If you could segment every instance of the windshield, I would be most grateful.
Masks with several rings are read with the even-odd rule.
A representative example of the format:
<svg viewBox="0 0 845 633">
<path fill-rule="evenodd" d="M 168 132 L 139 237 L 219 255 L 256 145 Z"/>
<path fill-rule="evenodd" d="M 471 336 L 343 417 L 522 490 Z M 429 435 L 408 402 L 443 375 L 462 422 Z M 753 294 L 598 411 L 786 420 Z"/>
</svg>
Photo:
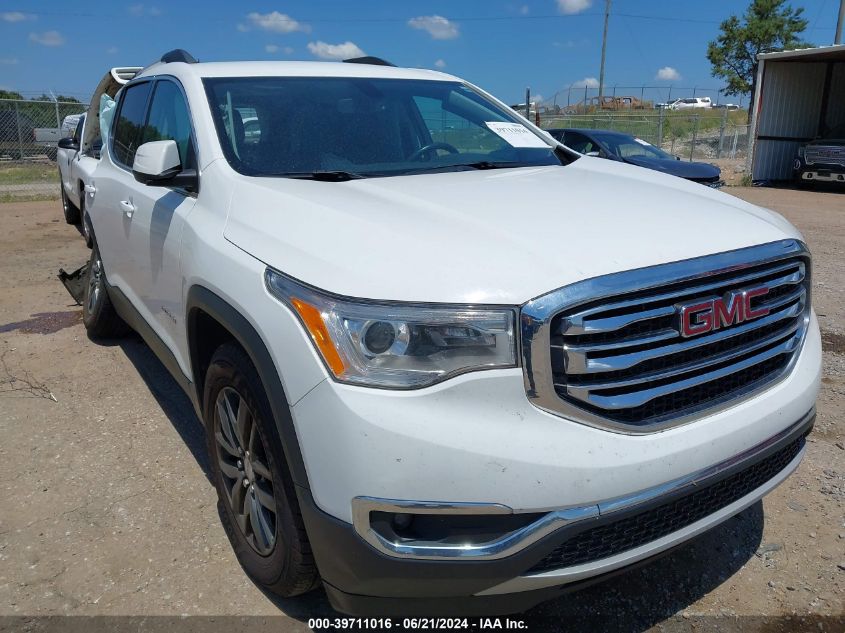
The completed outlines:
<svg viewBox="0 0 845 633">
<path fill-rule="evenodd" d="M 459 82 L 392 79 L 296 77 L 208 78 L 204 82 L 224 154 L 234 169 L 246 175 L 305 177 L 330 173 L 357 177 L 397 175 L 411 173 L 561 164 L 550 142 L 521 124 L 516 116 Z"/>
<path fill-rule="evenodd" d="M 604 143 L 617 157 L 624 158 L 644 158 L 664 160 L 674 160 L 674 157 L 661 149 L 639 138 L 619 136 L 602 139 Z"/>
</svg>

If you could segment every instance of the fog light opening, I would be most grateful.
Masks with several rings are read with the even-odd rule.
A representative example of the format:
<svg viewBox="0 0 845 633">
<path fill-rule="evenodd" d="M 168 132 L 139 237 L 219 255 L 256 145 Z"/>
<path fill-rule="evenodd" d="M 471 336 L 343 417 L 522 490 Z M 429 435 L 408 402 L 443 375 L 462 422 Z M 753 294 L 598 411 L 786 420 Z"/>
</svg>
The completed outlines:
<svg viewBox="0 0 845 633">
<path fill-rule="evenodd" d="M 398 532 L 406 531 L 410 527 L 413 522 L 413 515 L 405 513 L 398 513 L 393 516 L 392 521 L 393 528 Z"/>
</svg>

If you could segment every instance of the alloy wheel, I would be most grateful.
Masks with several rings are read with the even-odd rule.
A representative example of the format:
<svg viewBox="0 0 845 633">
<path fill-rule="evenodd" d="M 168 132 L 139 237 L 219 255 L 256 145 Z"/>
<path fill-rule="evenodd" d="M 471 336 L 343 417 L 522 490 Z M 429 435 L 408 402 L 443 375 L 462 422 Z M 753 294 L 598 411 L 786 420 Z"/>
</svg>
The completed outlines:
<svg viewBox="0 0 845 633">
<path fill-rule="evenodd" d="M 214 430 L 217 462 L 223 481 L 227 499 L 242 533 L 253 549 L 264 557 L 271 553 L 276 541 L 277 526 L 276 505 L 272 478 L 266 448 L 260 436 L 254 414 L 242 396 L 234 388 L 226 387 L 218 393 L 215 409 L 215 426 Z"/>
<path fill-rule="evenodd" d="M 90 269 L 88 275 L 88 287 L 87 310 L 89 314 L 92 314 L 100 300 L 101 293 L 104 292 L 102 278 L 102 263 L 98 251 L 90 265 Z"/>
</svg>

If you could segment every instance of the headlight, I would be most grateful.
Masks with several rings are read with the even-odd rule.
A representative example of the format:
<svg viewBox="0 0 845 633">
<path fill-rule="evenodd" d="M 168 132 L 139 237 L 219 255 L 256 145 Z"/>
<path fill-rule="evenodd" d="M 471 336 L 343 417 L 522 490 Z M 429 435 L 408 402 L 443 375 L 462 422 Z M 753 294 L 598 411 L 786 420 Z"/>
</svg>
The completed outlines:
<svg viewBox="0 0 845 633">
<path fill-rule="evenodd" d="M 390 303 L 349 299 L 328 294 L 303 285 L 268 268 L 264 279 L 270 292 L 289 307 L 299 318 L 329 370 L 338 381 L 355 384 L 400 389 L 424 387 L 468 371 L 516 366 L 515 312 L 513 308 Z"/>
</svg>

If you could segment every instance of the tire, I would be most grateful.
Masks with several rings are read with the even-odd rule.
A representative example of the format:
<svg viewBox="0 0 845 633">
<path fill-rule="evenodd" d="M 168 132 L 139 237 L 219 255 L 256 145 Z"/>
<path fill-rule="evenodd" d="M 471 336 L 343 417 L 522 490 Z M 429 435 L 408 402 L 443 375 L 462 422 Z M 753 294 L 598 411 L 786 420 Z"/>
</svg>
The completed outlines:
<svg viewBox="0 0 845 633">
<path fill-rule="evenodd" d="M 226 343 L 217 349 L 212 358 L 205 379 L 203 414 L 213 479 L 218 492 L 218 508 L 224 528 L 241 566 L 259 584 L 271 592 L 284 597 L 291 597 L 305 593 L 319 586 L 319 576 L 309 543 L 290 474 L 269 404 L 259 376 L 251 361 L 241 348 L 232 343 Z"/>
<path fill-rule="evenodd" d="M 63 183 L 60 175 L 60 182 L 61 198 L 64 217 L 67 224 L 75 225 L 79 223 L 80 217 L 79 209 L 71 203 L 66 194 Z"/>
<path fill-rule="evenodd" d="M 81 228 L 83 237 L 88 248 L 92 248 L 93 244 L 93 230 L 92 230 L 90 217 L 85 209 L 85 199 L 83 194 L 80 205 L 80 215 L 82 219 Z"/>
<path fill-rule="evenodd" d="M 102 262 L 96 242 L 92 248 L 88 266 L 87 275 L 83 298 L 83 322 L 90 337 L 96 339 L 107 339 L 118 338 L 128 333 L 131 329 L 116 312 L 109 297 Z"/>
</svg>

